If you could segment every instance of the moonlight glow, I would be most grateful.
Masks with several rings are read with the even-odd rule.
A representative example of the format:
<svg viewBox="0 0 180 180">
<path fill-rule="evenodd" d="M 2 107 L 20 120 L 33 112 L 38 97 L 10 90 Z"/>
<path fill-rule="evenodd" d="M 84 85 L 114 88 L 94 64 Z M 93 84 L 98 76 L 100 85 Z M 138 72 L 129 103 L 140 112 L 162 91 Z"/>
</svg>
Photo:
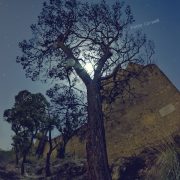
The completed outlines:
<svg viewBox="0 0 180 180">
<path fill-rule="evenodd" d="M 92 64 L 90 63 L 86 63 L 86 65 L 84 67 L 87 72 L 91 75 L 92 74 L 94 70 Z"/>
</svg>

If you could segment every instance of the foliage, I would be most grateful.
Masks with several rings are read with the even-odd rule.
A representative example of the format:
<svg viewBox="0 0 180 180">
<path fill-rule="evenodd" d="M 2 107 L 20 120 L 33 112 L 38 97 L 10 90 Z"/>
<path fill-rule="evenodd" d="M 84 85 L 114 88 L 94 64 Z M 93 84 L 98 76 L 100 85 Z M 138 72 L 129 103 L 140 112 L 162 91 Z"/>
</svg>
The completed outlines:
<svg viewBox="0 0 180 180">
<path fill-rule="evenodd" d="M 85 96 L 83 92 L 79 90 L 73 89 L 73 87 L 65 85 L 60 85 L 56 84 L 54 87 L 47 91 L 47 94 L 51 101 L 53 108 L 53 114 L 56 114 L 56 127 L 60 132 L 61 133 L 66 144 L 69 139 L 73 136 L 77 129 L 83 125 L 86 122 L 87 118 L 87 104 L 83 101 L 85 101 L 84 95 Z"/>
<path fill-rule="evenodd" d="M 172 141 L 165 141 L 165 144 L 161 147 L 156 149 L 156 150 L 158 153 L 155 163 L 147 172 L 147 176 L 146 179 L 148 180 L 152 179 L 163 180 L 179 180 L 180 178 L 180 158 L 179 160 L 180 151 Z"/>
<path fill-rule="evenodd" d="M 46 111 L 45 107 L 46 107 L 48 103 L 47 102 L 43 95 L 39 94 L 32 94 L 26 90 L 20 92 L 19 93 L 16 97 L 15 95 L 15 103 L 13 107 L 14 108 L 9 109 L 4 111 L 4 117 L 7 122 L 11 124 L 12 130 L 16 133 L 25 130 L 23 131 L 27 131 L 27 130 L 32 133 L 39 130 L 38 128 L 41 127 L 41 122 L 43 122 L 45 115 L 45 111 Z"/>
<path fill-rule="evenodd" d="M 43 128 L 43 122 L 45 121 L 46 111 L 46 107 L 48 103 L 42 94 L 38 93 L 39 94 L 32 94 L 26 90 L 19 92 L 17 96 L 15 96 L 15 103 L 13 107 L 13 108 L 5 110 L 4 113 L 4 117 L 7 122 L 11 124 L 11 127 L 17 137 L 18 135 L 21 137 L 28 138 L 32 136 L 42 129 Z M 20 141 L 15 138 L 14 139 L 16 141 Z"/>
<path fill-rule="evenodd" d="M 44 130 L 44 123 L 46 120 L 46 106 L 48 106 L 48 103 L 43 95 L 39 93 L 37 94 L 32 94 L 26 90 L 22 91 L 20 91 L 16 97 L 15 95 L 15 103 L 13 107 L 4 111 L 4 118 L 7 122 L 11 124 L 11 128 L 14 132 L 15 134 L 13 137 L 13 144 L 12 144 L 16 153 L 17 164 L 18 162 L 18 158 L 19 154 L 23 156 L 22 167 L 21 171 L 23 175 L 24 171 L 24 165 L 26 157 L 32 145 L 33 141 L 36 136 L 38 132 L 42 131 L 43 128 Z"/>
<path fill-rule="evenodd" d="M 94 68 L 94 77 L 99 78 L 102 76 L 108 75 L 113 72 L 113 70 L 122 68 L 129 62 L 141 63 L 146 60 L 149 60 L 154 52 L 152 41 L 147 41 L 146 36 L 139 31 L 134 34 L 130 33 L 128 28 L 134 21 L 131 10 L 129 6 L 125 7 L 124 3 L 117 1 L 110 8 L 105 1 L 95 4 L 91 4 L 75 0 L 71 1 L 51 0 L 49 3 L 44 3 L 42 12 L 38 18 L 38 23 L 31 26 L 31 29 L 33 34 L 33 38 L 29 40 L 25 40 L 19 44 L 20 48 L 22 49 L 23 55 L 17 57 L 17 62 L 21 64 L 26 71 L 26 75 L 34 80 L 35 80 L 41 75 L 45 78 L 58 78 L 61 80 L 67 80 L 70 75 L 75 70 L 78 76 L 84 76 L 88 79 L 88 75 L 84 67 L 87 63 L 91 63 Z M 143 54 L 141 49 L 145 49 L 144 54 Z"/>
</svg>

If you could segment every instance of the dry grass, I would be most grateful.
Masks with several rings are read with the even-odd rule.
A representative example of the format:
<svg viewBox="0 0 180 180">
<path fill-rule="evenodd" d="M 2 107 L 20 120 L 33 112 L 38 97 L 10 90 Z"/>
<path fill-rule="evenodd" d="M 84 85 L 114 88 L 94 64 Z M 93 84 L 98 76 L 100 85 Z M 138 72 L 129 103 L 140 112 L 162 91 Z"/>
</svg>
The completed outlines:
<svg viewBox="0 0 180 180">
<path fill-rule="evenodd" d="M 147 172 L 146 180 L 180 180 L 180 161 L 179 157 L 180 153 L 180 149 L 178 148 L 177 148 L 172 139 L 170 139 L 163 142 L 163 146 L 160 147 L 155 149 L 158 153 L 156 160 L 154 164 Z"/>
</svg>

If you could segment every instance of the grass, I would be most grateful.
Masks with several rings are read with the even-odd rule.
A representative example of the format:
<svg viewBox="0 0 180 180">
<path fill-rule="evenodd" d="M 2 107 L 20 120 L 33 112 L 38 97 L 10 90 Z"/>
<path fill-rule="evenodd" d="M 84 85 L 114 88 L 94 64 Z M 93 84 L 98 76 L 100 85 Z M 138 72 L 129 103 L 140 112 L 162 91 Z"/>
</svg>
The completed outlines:
<svg viewBox="0 0 180 180">
<path fill-rule="evenodd" d="M 147 172 L 146 180 L 180 180 L 180 150 L 170 138 L 168 141 L 166 140 L 161 147 L 155 149 L 158 153 L 154 164 Z"/>
</svg>

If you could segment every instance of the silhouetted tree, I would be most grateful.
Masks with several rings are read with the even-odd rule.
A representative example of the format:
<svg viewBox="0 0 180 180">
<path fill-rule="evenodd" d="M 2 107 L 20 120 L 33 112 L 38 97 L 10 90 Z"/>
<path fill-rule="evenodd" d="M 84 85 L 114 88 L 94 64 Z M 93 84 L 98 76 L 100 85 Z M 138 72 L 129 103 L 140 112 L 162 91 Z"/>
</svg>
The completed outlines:
<svg viewBox="0 0 180 180">
<path fill-rule="evenodd" d="M 16 161 L 16 165 L 20 164 L 19 163 L 20 150 L 19 143 L 19 139 L 17 135 L 15 135 L 12 137 L 13 143 L 11 144 L 13 147 L 13 149 L 15 153 Z"/>
<path fill-rule="evenodd" d="M 79 127 L 80 127 L 85 123 L 87 122 L 87 103 L 85 103 L 85 93 L 81 90 L 74 88 L 73 85 L 60 85 L 56 84 L 54 87 L 47 91 L 47 95 L 50 99 L 53 107 L 53 114 L 56 115 L 56 127 L 59 131 L 63 139 L 63 144 L 62 142 L 60 147 L 59 145 L 58 153 L 58 157 L 60 158 L 64 158 L 66 145 L 70 139 L 71 137 L 75 135 Z"/>
<path fill-rule="evenodd" d="M 56 78 L 62 81 L 73 81 L 78 76 L 85 86 L 87 91 L 88 115 L 87 157 L 89 176 L 90 180 L 110 180 L 111 178 L 108 163 L 103 120 L 101 89 L 102 87 L 101 81 L 110 78 L 116 78 L 116 75 L 119 70 L 125 68 L 128 62 L 135 62 L 142 63 L 153 55 L 153 49 L 150 42 L 146 40 L 146 36 L 139 32 L 131 34 L 129 26 L 134 22 L 130 7 L 125 5 L 119 1 L 114 2 L 114 4 L 110 6 L 103 0 L 95 4 L 91 4 L 76 0 L 50 0 L 49 3 L 44 3 L 42 12 L 38 18 L 38 23 L 31 26 L 33 34 L 33 38 L 27 41 L 25 40 L 19 44 L 23 54 L 21 57 L 17 57 L 17 62 L 21 64 L 26 71 L 26 75 L 36 81 L 41 74 L 46 80 L 50 78 Z M 87 64 L 91 64 L 94 72 L 90 74 L 86 69 Z"/>
<path fill-rule="evenodd" d="M 15 123 L 16 115 L 17 114 L 15 110 L 15 108 L 11 108 L 13 109 L 8 109 L 4 111 L 4 115 L 3 115 L 5 120 L 9 123 L 11 123 L 11 127 L 12 131 L 16 134 L 13 137 L 13 142 L 12 144 L 14 152 L 15 150 L 16 158 L 16 165 L 20 164 L 19 163 L 20 148 L 18 144 L 19 141 L 17 137 L 18 137 L 18 133 L 20 129 L 21 126 L 19 125 L 21 124 Z"/>
<path fill-rule="evenodd" d="M 31 148 L 33 141 L 37 134 L 39 132 L 44 128 L 44 124 L 46 119 L 46 107 L 48 103 L 43 95 L 39 93 L 37 94 L 32 94 L 26 90 L 19 92 L 17 96 L 15 96 L 15 103 L 12 109 L 8 109 L 4 111 L 4 117 L 7 122 L 11 124 L 11 129 L 14 131 L 15 135 L 13 138 L 13 147 L 14 145 L 16 152 L 16 156 L 20 152 L 22 156 L 21 171 L 22 176 L 24 173 L 24 164 L 26 160 L 27 155 L 29 152 Z"/>
<path fill-rule="evenodd" d="M 52 140 L 52 131 L 55 129 L 56 125 L 57 118 L 54 113 L 53 113 L 51 109 L 52 109 L 49 105 L 46 110 L 47 112 L 46 118 L 47 120 L 45 122 L 43 131 L 46 133 L 43 135 L 47 136 L 47 140 L 49 145 L 49 149 L 46 155 L 46 165 L 45 167 L 46 177 L 49 177 L 51 174 L 51 168 L 50 170 L 51 164 L 51 155 L 54 149 L 56 149 L 59 145 L 60 142 L 56 142 Z"/>
</svg>

